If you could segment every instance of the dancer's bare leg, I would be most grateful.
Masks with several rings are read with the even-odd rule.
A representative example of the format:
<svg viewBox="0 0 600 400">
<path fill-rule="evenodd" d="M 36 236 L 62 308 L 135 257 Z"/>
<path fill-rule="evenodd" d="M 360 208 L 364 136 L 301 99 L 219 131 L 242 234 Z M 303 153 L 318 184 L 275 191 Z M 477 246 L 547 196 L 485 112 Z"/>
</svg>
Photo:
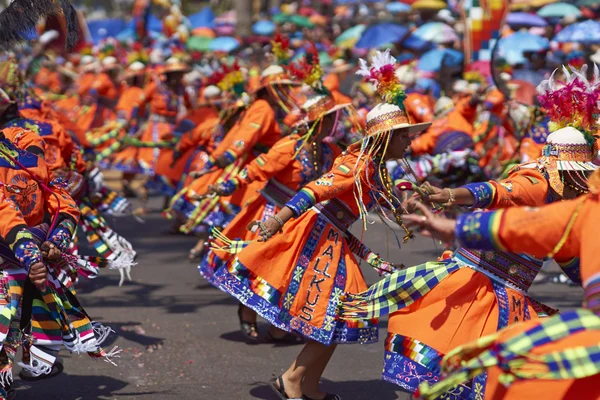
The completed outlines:
<svg viewBox="0 0 600 400">
<path fill-rule="evenodd" d="M 321 399 L 325 397 L 326 393 L 320 391 L 319 386 L 321 378 L 337 346 L 338 345 L 330 345 L 317 361 L 307 372 L 302 383 L 302 390 L 304 395 L 312 399 Z"/>
<path fill-rule="evenodd" d="M 301 398 L 303 395 L 302 389 L 303 381 L 311 369 L 319 366 L 319 360 L 326 356 L 330 351 L 329 347 L 315 341 L 307 342 L 298 356 L 286 372 L 282 376 L 285 392 L 288 397 L 297 398 Z"/>
</svg>

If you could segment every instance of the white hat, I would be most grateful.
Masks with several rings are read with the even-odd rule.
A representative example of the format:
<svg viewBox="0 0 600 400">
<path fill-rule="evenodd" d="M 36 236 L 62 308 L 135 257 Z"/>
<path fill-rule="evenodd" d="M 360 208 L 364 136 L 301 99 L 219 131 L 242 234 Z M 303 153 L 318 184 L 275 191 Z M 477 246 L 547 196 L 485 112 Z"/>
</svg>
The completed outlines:
<svg viewBox="0 0 600 400">
<path fill-rule="evenodd" d="M 380 103 L 373 108 L 367 115 L 366 130 L 366 135 L 373 135 L 381 132 L 398 130 L 401 129 L 407 129 L 410 135 L 422 132 L 431 126 L 430 122 L 414 124 L 411 124 L 408 115 L 405 110 L 396 105 L 388 103 Z"/>
<path fill-rule="evenodd" d="M 214 85 L 209 85 L 204 89 L 203 94 L 204 98 L 207 99 L 212 99 L 217 97 L 221 95 L 221 89 Z"/>
<path fill-rule="evenodd" d="M 295 84 L 283 67 L 276 65 L 270 65 L 269 67 L 265 68 L 262 72 L 260 76 L 260 84 L 257 90 L 259 90 L 264 87 L 268 85 L 291 85 Z"/>
<path fill-rule="evenodd" d="M 346 60 L 342 59 L 337 59 L 332 63 L 332 67 L 331 67 L 329 72 L 332 73 L 340 73 L 348 71 L 352 69 L 353 65 L 347 62 Z"/>
<path fill-rule="evenodd" d="M 41 35 L 39 39 L 39 42 L 44 45 L 48 44 L 53 41 L 59 38 L 59 32 L 55 30 L 49 30 Z"/>
<path fill-rule="evenodd" d="M 80 65 L 82 66 L 93 63 L 95 60 L 96 59 L 92 56 L 90 55 L 86 55 L 81 58 Z"/>
<path fill-rule="evenodd" d="M 439 118 L 444 116 L 454 108 L 454 103 L 451 98 L 445 96 L 441 96 L 436 102 L 434 108 L 434 114 L 436 118 Z"/>
<path fill-rule="evenodd" d="M 437 17 L 442 20 L 450 24 L 455 22 L 455 18 L 452 15 L 451 11 L 447 9 L 442 9 L 437 13 Z"/>
<path fill-rule="evenodd" d="M 311 121 L 315 121 L 327 115 L 337 111 L 344 108 L 351 106 L 351 103 L 345 104 L 336 104 L 334 100 L 331 96 L 325 95 L 314 95 L 304 102 L 301 108 L 303 109 L 307 116 L 304 122 Z"/>
<path fill-rule="evenodd" d="M 462 80 L 458 80 L 454 83 L 452 88 L 455 93 L 466 93 L 468 90 L 468 84 L 469 86 L 468 81 L 460 79 Z"/>
<path fill-rule="evenodd" d="M 120 65 L 115 57 L 111 56 L 107 57 L 102 60 L 102 66 L 104 70 L 109 70 L 117 68 L 120 68 Z"/>
<path fill-rule="evenodd" d="M 592 162 L 595 157 L 593 153 L 592 147 L 582 132 L 572 127 L 566 127 L 553 132 L 547 137 L 547 141 L 543 151 L 543 156 L 552 156 L 557 158 L 557 170 L 571 171 L 591 171 L 599 168 Z"/>
</svg>

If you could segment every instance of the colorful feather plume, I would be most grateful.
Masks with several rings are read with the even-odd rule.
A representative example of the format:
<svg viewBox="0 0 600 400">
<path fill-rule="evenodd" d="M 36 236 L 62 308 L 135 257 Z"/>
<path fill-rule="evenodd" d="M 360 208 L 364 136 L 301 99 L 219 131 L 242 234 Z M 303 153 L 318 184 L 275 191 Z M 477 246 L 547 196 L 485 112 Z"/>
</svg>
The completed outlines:
<svg viewBox="0 0 600 400">
<path fill-rule="evenodd" d="M 226 64 L 222 66 L 221 71 L 222 77 L 216 85 L 223 91 L 230 91 L 234 93 L 239 95 L 244 92 L 244 77 L 240 67 L 237 58 L 231 66 L 226 65 Z"/>
<path fill-rule="evenodd" d="M 286 67 L 287 71 L 294 77 L 311 87 L 315 92 L 320 94 L 329 95 L 329 91 L 323 86 L 323 80 L 324 72 L 320 64 L 319 53 L 314 43 L 310 43 L 305 55 L 299 60 Z"/>
<path fill-rule="evenodd" d="M 289 61 L 290 55 L 290 40 L 287 36 L 277 33 L 271 42 L 272 48 L 271 52 L 275 57 L 278 64 L 283 65 L 287 65 Z"/>
<path fill-rule="evenodd" d="M 14 0 L 0 14 L 0 49 L 5 50 L 9 50 L 17 44 L 26 40 L 26 36 L 27 32 L 33 31 L 40 20 L 45 17 L 53 16 L 63 14 L 65 18 L 67 33 L 66 47 L 69 51 L 77 44 L 79 27 L 76 11 L 68 0 Z"/>
<path fill-rule="evenodd" d="M 553 72 L 549 79 L 541 82 L 537 89 L 539 103 L 550 119 L 549 128 L 551 132 L 569 125 L 583 132 L 591 141 L 598 128 L 598 119 L 600 115 L 600 73 L 598 66 L 594 65 L 594 76 L 590 82 L 587 78 L 587 64 L 579 69 L 563 66 L 562 71 L 565 80 L 557 80 L 555 76 L 558 69 Z"/>
<path fill-rule="evenodd" d="M 396 60 L 391 54 L 389 49 L 384 52 L 377 51 L 372 60 L 370 67 L 364 59 L 360 59 L 360 69 L 355 73 L 364 77 L 375 86 L 377 94 L 386 102 L 404 108 L 404 102 L 406 95 L 403 87 L 395 73 L 396 67 Z"/>
<path fill-rule="evenodd" d="M 127 63 L 130 65 L 136 62 L 140 62 L 144 64 L 149 64 L 149 56 L 146 50 L 142 44 L 136 41 L 132 46 L 131 50 L 127 56 Z"/>
</svg>

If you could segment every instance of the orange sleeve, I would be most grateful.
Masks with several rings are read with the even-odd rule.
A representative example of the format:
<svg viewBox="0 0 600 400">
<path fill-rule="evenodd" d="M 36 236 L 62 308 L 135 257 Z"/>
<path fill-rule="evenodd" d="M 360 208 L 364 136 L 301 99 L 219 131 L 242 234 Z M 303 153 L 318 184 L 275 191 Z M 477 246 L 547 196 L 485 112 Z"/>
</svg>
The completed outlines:
<svg viewBox="0 0 600 400">
<path fill-rule="evenodd" d="M 302 214 L 316 204 L 329 200 L 338 196 L 342 193 L 352 190 L 355 184 L 355 178 L 353 173 L 357 159 L 356 155 L 350 153 L 339 157 L 336 160 L 332 169 L 315 181 L 310 182 L 297 193 L 285 206 L 291 209 L 296 217 Z"/>
<path fill-rule="evenodd" d="M 266 101 L 262 100 L 257 100 L 249 107 L 241 121 L 228 135 L 235 135 L 233 145 L 222 154 L 215 154 L 214 157 L 217 158 L 223 156 L 231 163 L 250 151 L 267 132 L 276 124 L 274 111 Z"/>
<path fill-rule="evenodd" d="M 46 145 L 41 136 L 32 131 L 18 127 L 10 127 L 2 130 L 6 138 L 13 142 L 19 148 L 35 154 L 39 156 L 44 157 L 46 149 Z"/>
<path fill-rule="evenodd" d="M 598 209 L 598 205 L 591 202 L 582 206 L 582 202 L 586 201 L 586 197 L 578 199 L 554 203 L 540 208 L 523 207 L 506 209 L 490 212 L 480 212 L 465 214 L 457 218 L 456 231 L 456 236 L 459 242 L 465 247 L 480 249 L 488 249 L 519 253 L 525 253 L 540 258 L 546 257 L 553 252 L 562 239 L 564 242 L 554 257 L 563 260 L 571 259 L 579 255 L 580 251 L 582 225 L 591 215 L 600 216 L 594 207 Z M 569 232 L 567 228 L 572 218 L 575 218 L 575 224 Z M 582 263 L 586 261 L 582 256 Z"/>
<path fill-rule="evenodd" d="M 260 155 L 246 166 L 240 173 L 238 179 L 241 186 L 256 181 L 264 182 L 291 165 L 294 161 L 294 157 L 300 138 L 296 136 L 281 139 L 266 153 Z"/>
<path fill-rule="evenodd" d="M 210 141 L 213 131 L 218 120 L 212 119 L 212 118 L 206 120 L 201 123 L 195 128 L 188 132 L 182 135 L 176 147 L 176 151 L 182 154 L 191 148 L 206 145 Z"/>
<path fill-rule="evenodd" d="M 455 106 L 453 112 L 457 112 L 465 118 L 469 124 L 473 124 L 477 116 L 477 107 L 470 104 L 471 97 L 467 97 L 459 100 Z"/>
<path fill-rule="evenodd" d="M 515 206 L 539 206 L 545 204 L 549 189 L 549 185 L 543 174 L 536 169 L 516 167 L 509 175 L 507 179 L 500 181 L 493 181 L 473 183 L 462 186 L 471 192 L 475 200 L 473 208 L 481 208 L 488 209 L 505 208 Z"/>
<path fill-rule="evenodd" d="M 411 141 L 410 147 L 413 155 L 418 156 L 418 155 L 429 154 L 432 152 L 435 147 L 436 141 L 438 136 L 436 131 L 440 128 L 436 126 L 431 126 L 426 132 L 415 139 Z"/>
<path fill-rule="evenodd" d="M 339 77 L 335 74 L 329 74 L 324 78 L 323 82 L 323 86 L 328 90 L 331 92 L 338 91 L 340 86 Z"/>
</svg>

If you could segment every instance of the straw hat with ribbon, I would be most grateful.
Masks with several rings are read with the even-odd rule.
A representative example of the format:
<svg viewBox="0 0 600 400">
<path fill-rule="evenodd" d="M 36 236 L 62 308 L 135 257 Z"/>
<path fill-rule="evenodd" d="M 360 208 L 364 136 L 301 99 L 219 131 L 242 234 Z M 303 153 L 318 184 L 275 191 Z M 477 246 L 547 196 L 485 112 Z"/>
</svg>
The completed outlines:
<svg viewBox="0 0 600 400">
<path fill-rule="evenodd" d="M 384 53 L 377 51 L 372 60 L 371 66 L 367 65 L 366 60 L 360 59 L 360 70 L 356 73 L 362 76 L 375 85 L 377 93 L 384 101 L 373 108 L 367 116 L 366 136 L 375 136 L 402 129 L 408 130 L 409 135 L 413 136 L 427 129 L 432 123 L 421 123 L 415 124 L 411 123 L 407 112 L 404 105 L 406 95 L 400 82 L 395 73 L 395 66 L 396 62 L 395 58 L 391 56 L 388 49 Z"/>
<path fill-rule="evenodd" d="M 298 122 L 295 127 L 304 126 L 308 126 L 308 132 L 304 140 L 310 140 L 323 118 L 331 114 L 336 113 L 341 110 L 344 110 L 351 114 L 355 113 L 352 104 L 337 104 L 329 91 L 324 85 L 323 80 L 324 72 L 320 64 L 319 53 L 315 46 L 312 42 L 307 50 L 306 55 L 301 59 L 290 65 L 287 69 L 294 78 L 312 89 L 314 94 L 305 101 L 301 108 L 305 115 L 305 118 Z M 338 140 L 345 135 L 342 129 L 338 131 L 339 115 L 328 137 L 333 140 Z M 333 135 L 341 132 L 340 137 L 333 138 Z"/>
<path fill-rule="evenodd" d="M 593 81 L 587 81 L 587 65 L 578 70 L 570 70 L 563 66 L 564 81 L 555 80 L 556 69 L 549 79 L 542 82 L 538 87 L 538 101 L 550 119 L 549 128 L 551 132 L 543 149 L 542 156 L 538 161 L 538 167 L 546 171 L 549 176 L 549 182 L 552 189 L 562 197 L 565 183 L 577 192 L 587 191 L 586 183 L 588 172 L 596 170 L 598 166 L 593 162 L 597 157 L 596 139 L 595 135 L 598 130 L 598 117 L 600 113 L 600 72 L 596 66 Z M 570 182 L 564 180 L 565 176 L 570 178 Z"/>
</svg>

